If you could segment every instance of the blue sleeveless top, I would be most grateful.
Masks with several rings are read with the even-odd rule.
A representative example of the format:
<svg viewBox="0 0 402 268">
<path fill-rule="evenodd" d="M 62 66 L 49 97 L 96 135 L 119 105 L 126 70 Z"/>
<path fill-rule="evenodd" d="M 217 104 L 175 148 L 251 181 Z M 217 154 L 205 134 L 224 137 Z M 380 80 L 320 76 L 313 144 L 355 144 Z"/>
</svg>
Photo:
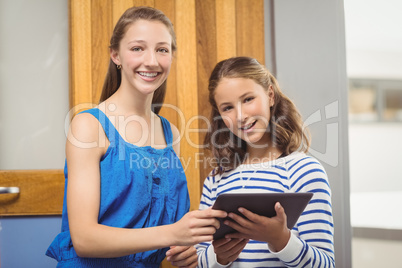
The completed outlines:
<svg viewBox="0 0 402 268">
<path fill-rule="evenodd" d="M 83 112 L 89 113 L 98 119 L 102 126 L 110 143 L 109 147 L 100 162 L 100 203 L 98 223 L 108 226 L 126 228 L 143 228 L 171 224 L 181 219 L 183 215 L 189 211 L 190 203 L 185 173 L 179 159 L 172 148 L 173 137 L 169 122 L 164 118 L 159 116 L 162 122 L 167 147 L 163 149 L 156 149 L 149 146 L 139 147 L 129 143 L 124 140 L 105 114 L 97 108 L 94 108 Z M 66 194 L 68 177 L 66 161 L 64 172 L 65 176 L 65 191 L 62 218 L 62 230 L 49 247 L 46 254 L 58 261 L 58 267 L 158 267 L 165 257 L 168 248 L 159 249 L 116 258 L 81 258 L 77 256 L 72 244 L 69 228 L 66 203 Z"/>
</svg>

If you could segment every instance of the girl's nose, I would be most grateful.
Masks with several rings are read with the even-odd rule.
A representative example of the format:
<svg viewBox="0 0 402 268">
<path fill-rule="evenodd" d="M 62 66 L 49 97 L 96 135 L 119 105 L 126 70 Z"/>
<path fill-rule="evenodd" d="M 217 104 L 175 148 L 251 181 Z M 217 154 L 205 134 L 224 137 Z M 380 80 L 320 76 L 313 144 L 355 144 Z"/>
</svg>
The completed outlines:
<svg viewBox="0 0 402 268">
<path fill-rule="evenodd" d="M 145 64 L 147 66 L 156 66 L 158 65 L 157 56 L 156 58 L 156 53 L 154 51 L 150 51 L 150 50 L 145 53 L 144 65 Z"/>
<path fill-rule="evenodd" d="M 242 123 L 242 122 L 246 121 L 247 117 L 247 116 L 240 102 L 237 106 L 237 119 L 238 123 Z"/>
</svg>

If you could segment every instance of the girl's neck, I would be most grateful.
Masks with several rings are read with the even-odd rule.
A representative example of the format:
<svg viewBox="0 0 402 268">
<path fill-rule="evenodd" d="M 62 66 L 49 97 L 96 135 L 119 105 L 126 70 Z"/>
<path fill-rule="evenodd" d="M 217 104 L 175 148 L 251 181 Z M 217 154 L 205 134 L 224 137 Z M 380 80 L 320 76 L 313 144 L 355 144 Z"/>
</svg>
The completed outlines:
<svg viewBox="0 0 402 268">
<path fill-rule="evenodd" d="M 153 94 L 146 96 L 142 94 L 135 94 L 136 92 L 132 90 L 124 90 L 124 88 L 119 88 L 110 98 L 106 100 L 107 105 L 109 109 L 112 113 L 116 113 L 122 115 L 128 116 L 132 115 L 136 115 L 147 118 L 150 118 L 152 112 L 151 110 Z M 109 107 L 114 108 L 114 110 L 109 108 Z"/>
<path fill-rule="evenodd" d="M 246 159 L 244 160 L 244 164 L 253 164 L 271 161 L 276 159 L 280 157 L 283 152 L 278 149 L 278 148 L 268 145 L 264 148 L 253 148 L 248 146 Z"/>
</svg>

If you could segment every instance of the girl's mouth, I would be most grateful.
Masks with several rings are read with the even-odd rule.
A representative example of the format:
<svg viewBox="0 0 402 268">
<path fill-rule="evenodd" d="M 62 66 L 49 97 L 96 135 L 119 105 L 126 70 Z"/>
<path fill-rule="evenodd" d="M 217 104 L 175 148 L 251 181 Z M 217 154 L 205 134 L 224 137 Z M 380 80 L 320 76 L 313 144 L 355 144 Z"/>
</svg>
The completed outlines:
<svg viewBox="0 0 402 268">
<path fill-rule="evenodd" d="M 142 71 L 138 72 L 139 75 L 145 78 L 151 79 L 156 77 L 158 74 L 158 72 L 140 72 Z"/>
<path fill-rule="evenodd" d="M 247 131 L 253 127 L 254 127 L 255 123 L 256 125 L 257 120 L 255 120 L 255 121 L 242 127 L 240 127 L 241 130 L 246 131 Z"/>
</svg>

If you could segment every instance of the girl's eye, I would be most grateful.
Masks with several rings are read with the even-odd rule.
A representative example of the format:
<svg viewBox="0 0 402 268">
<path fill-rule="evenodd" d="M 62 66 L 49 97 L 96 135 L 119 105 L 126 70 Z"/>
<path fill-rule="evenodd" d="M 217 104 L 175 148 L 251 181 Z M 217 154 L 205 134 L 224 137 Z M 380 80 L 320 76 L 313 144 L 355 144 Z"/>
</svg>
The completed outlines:
<svg viewBox="0 0 402 268">
<path fill-rule="evenodd" d="M 143 50 L 139 47 L 134 47 L 133 46 L 132 51 L 139 52 Z"/>
<path fill-rule="evenodd" d="M 249 102 L 253 100 L 255 98 L 253 97 L 248 97 L 243 101 L 245 102 Z"/>
<path fill-rule="evenodd" d="M 222 111 L 224 112 L 228 111 L 233 107 L 229 106 L 227 106 L 223 108 Z"/>
<path fill-rule="evenodd" d="M 169 50 L 165 48 L 161 48 L 157 50 L 159 51 L 157 52 L 168 53 L 169 51 Z"/>
</svg>

